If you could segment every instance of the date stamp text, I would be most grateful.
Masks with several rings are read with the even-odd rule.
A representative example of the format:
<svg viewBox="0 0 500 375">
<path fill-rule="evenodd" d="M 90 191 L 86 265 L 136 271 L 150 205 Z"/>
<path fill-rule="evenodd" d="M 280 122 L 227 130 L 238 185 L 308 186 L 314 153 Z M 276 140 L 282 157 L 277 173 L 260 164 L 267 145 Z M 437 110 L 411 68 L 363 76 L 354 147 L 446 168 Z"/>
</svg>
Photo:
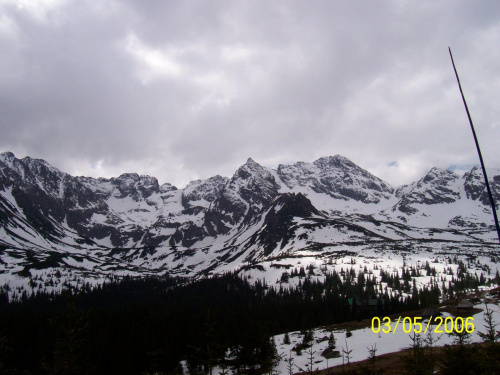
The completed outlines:
<svg viewBox="0 0 500 375">
<path fill-rule="evenodd" d="M 402 318 L 400 315 L 395 325 L 391 325 L 392 321 L 389 317 L 375 317 L 372 319 L 371 328 L 374 333 L 390 333 L 394 334 L 398 328 L 402 329 L 405 333 L 409 333 L 413 332 L 417 334 L 423 333 L 427 333 L 429 329 L 436 333 L 450 333 L 454 332 L 461 333 L 465 332 L 470 333 L 474 332 L 474 328 L 473 317 L 462 318 L 462 317 L 448 317 L 444 318 L 440 317 L 431 318 L 433 322 L 431 326 L 431 319 L 424 323 L 422 317 L 406 317 Z"/>
</svg>

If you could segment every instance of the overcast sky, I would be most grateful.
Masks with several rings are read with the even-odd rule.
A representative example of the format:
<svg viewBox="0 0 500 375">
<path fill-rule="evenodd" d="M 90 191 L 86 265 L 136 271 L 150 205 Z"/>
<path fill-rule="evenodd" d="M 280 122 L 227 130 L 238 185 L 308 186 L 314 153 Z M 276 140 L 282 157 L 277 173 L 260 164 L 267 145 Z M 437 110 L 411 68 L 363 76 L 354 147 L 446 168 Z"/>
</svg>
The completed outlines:
<svg viewBox="0 0 500 375">
<path fill-rule="evenodd" d="M 169 182 L 181 188 L 189 181 L 218 174 L 229 177 L 250 157 L 268 168 L 300 161 L 311 162 L 322 156 L 340 154 L 395 186 L 420 179 L 432 166 L 462 171 L 478 164 L 478 158 L 448 53 L 451 46 L 487 166 L 500 168 L 500 1 L 403 1 L 284 1 L 146 0 L 0 0 L 0 152 L 11 151 L 18 157 L 30 156 L 44 159 L 61 170 L 76 175 L 111 177 L 126 172 L 154 175 L 162 183 Z"/>
</svg>

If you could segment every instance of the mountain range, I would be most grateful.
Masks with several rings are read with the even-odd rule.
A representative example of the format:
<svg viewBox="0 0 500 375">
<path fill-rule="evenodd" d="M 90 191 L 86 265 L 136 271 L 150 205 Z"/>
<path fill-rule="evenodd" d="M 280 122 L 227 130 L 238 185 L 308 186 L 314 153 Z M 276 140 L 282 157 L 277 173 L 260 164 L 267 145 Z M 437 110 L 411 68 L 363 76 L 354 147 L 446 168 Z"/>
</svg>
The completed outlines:
<svg viewBox="0 0 500 375">
<path fill-rule="evenodd" d="M 476 166 L 462 176 L 447 170 L 433 168 L 418 181 L 404 186 L 394 187 L 340 155 L 321 158 L 311 163 L 301 162 L 272 169 L 262 166 L 250 158 L 230 178 L 219 176 L 193 181 L 182 190 L 168 183 L 160 185 L 155 177 L 127 173 L 114 178 L 75 177 L 58 170 L 43 160 L 26 157 L 18 160 L 11 152 L 0 153 L 0 283 L 15 283 L 57 270 L 72 276 L 74 280 L 98 280 L 113 275 L 139 275 L 162 274 L 196 276 L 252 268 L 268 269 L 273 261 L 311 256 L 316 258 L 372 252 L 396 251 L 419 253 L 430 247 L 441 251 L 479 249 L 498 252 L 498 243 L 481 169 Z M 500 202 L 500 170 L 490 169 L 488 173 L 496 202 Z"/>
</svg>

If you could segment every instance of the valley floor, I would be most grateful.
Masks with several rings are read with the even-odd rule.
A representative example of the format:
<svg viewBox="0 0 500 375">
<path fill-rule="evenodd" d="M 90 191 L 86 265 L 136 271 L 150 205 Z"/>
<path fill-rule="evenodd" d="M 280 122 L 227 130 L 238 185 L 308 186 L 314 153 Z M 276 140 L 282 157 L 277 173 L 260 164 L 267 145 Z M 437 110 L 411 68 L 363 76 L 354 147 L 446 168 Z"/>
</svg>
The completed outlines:
<svg viewBox="0 0 500 375">
<path fill-rule="evenodd" d="M 403 358 L 414 355 L 410 348 L 413 344 L 412 337 L 415 333 L 409 330 L 409 326 L 403 327 L 401 323 L 405 317 L 415 318 L 421 316 L 424 309 L 391 315 L 390 333 L 375 333 L 372 328 L 372 320 L 368 319 L 319 328 L 313 330 L 313 339 L 311 347 L 303 350 L 299 356 L 293 349 L 296 345 L 301 343 L 303 334 L 299 332 L 293 332 L 289 334 L 291 344 L 284 344 L 284 335 L 278 335 L 274 337 L 279 354 L 282 358 L 276 370 L 282 374 L 289 374 L 290 357 L 293 361 L 294 372 L 307 373 L 311 370 L 316 371 L 323 375 L 346 372 L 350 370 L 362 371 L 362 366 L 372 370 L 373 363 L 370 359 L 370 349 L 376 348 L 375 369 L 383 369 L 386 375 L 403 373 L 404 365 Z M 500 292 L 500 288 L 494 288 L 466 296 L 476 301 L 474 308 L 467 311 L 459 311 L 456 307 L 456 299 L 439 304 L 443 319 L 449 317 L 454 319 L 472 317 L 474 330 L 470 336 L 470 343 L 480 343 L 484 341 L 478 333 L 487 333 L 487 325 L 485 313 L 486 304 L 492 313 L 493 323 L 500 324 L 500 308 L 496 298 Z M 446 328 L 429 325 L 428 333 L 420 335 L 423 340 L 429 339 L 429 334 L 434 343 L 433 356 L 436 362 L 435 368 L 439 368 L 439 364 L 445 357 L 444 346 L 452 345 L 455 339 L 452 335 L 444 331 L 451 331 L 450 326 Z M 340 352 L 337 358 L 327 359 L 322 356 L 323 351 L 328 348 L 328 338 L 333 331 L 336 342 L 336 350 Z M 424 329 L 428 320 L 422 322 Z M 401 316 L 400 325 L 396 323 Z M 435 333 L 441 329 L 442 333 Z M 430 349 L 426 349 L 427 356 Z M 384 326 L 387 332 L 390 329 Z"/>
</svg>

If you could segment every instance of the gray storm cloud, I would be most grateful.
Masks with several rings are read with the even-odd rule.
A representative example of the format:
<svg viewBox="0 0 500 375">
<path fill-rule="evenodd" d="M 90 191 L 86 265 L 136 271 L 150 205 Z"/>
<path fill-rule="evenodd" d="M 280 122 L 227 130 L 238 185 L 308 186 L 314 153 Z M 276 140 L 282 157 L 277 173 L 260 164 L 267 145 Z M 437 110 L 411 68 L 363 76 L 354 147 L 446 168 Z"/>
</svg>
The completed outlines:
<svg viewBox="0 0 500 375">
<path fill-rule="evenodd" d="M 182 187 L 190 180 L 219 174 L 229 175 L 250 156 L 259 163 L 272 167 L 301 160 L 311 161 L 321 156 L 341 154 L 394 185 L 412 182 L 433 166 L 445 168 L 477 164 L 475 150 L 446 49 L 451 45 L 488 167 L 500 167 L 500 123 L 497 103 L 500 98 L 500 50 L 500 4 L 483 1 L 406 2 L 394 1 L 364 2 L 338 1 L 301 2 L 227 1 L 158 2 L 126 1 L 87 2 L 75 1 L 0 1 L 0 150 L 44 159 L 67 173 L 109 177 L 128 171 L 149 174 Z"/>
</svg>

